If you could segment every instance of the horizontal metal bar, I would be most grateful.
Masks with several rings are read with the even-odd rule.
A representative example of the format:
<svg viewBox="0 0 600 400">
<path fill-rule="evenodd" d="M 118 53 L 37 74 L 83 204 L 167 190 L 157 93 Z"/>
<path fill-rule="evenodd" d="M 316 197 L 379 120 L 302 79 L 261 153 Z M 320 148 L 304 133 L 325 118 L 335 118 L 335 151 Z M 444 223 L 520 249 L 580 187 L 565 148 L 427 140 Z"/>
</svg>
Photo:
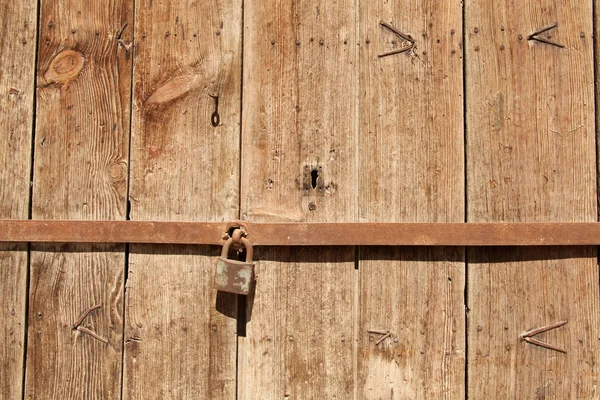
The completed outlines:
<svg viewBox="0 0 600 400">
<path fill-rule="evenodd" d="M 600 245 L 600 223 L 258 223 L 244 222 L 251 245 L 276 246 L 336 246 L 340 245 L 415 246 L 519 246 Z M 149 243 L 222 245 L 227 227 L 233 223 L 217 222 L 171 222 L 111 221 L 22 220 L 0 220 L 0 242 Z"/>
</svg>

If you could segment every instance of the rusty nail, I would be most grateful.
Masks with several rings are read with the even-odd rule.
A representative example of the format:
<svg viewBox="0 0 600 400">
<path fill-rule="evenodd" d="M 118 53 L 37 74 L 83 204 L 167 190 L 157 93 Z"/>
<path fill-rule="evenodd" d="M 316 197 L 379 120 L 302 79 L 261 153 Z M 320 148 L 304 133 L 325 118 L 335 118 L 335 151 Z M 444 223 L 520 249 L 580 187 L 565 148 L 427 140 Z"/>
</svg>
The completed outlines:
<svg viewBox="0 0 600 400">
<path fill-rule="evenodd" d="M 123 33 L 128 24 L 126 21 L 124 24 L 117 33 L 116 36 L 116 40 L 121 39 Z"/>
<path fill-rule="evenodd" d="M 551 330 L 558 328 L 566 324 L 569 321 L 562 321 L 557 323 L 549 325 L 539 328 L 533 329 L 522 334 L 521 339 L 529 343 L 542 347 L 561 352 L 567 354 L 566 350 L 560 348 L 555 346 L 533 338 L 532 336 Z"/>
<path fill-rule="evenodd" d="M 528 337 L 524 337 L 523 340 L 529 343 L 542 347 L 557 351 L 566 354 L 567 352 L 566 350 L 541 341 L 534 338 Z"/>
<path fill-rule="evenodd" d="M 411 43 L 412 44 L 414 44 L 414 41 L 411 35 L 406 34 L 400 31 L 392 26 L 388 24 L 381 20 L 380 25 L 386 28 L 394 33 L 398 36 Z"/>
<path fill-rule="evenodd" d="M 375 341 L 375 345 L 379 345 L 382 342 L 387 338 L 390 337 L 391 333 L 389 331 L 384 335 L 376 342 Z"/>
<path fill-rule="evenodd" d="M 108 340 L 105 339 L 99 336 L 94 332 L 84 327 L 80 326 L 79 326 L 75 329 L 81 332 L 85 333 L 89 335 L 95 339 L 106 344 L 108 344 Z"/>
<path fill-rule="evenodd" d="M 561 48 L 565 48 L 565 46 L 561 44 L 547 40 L 543 38 L 539 37 L 535 37 L 528 40 L 530 40 L 538 41 L 539 42 L 544 43 Z"/>
<path fill-rule="evenodd" d="M 388 333 L 390 332 L 386 330 L 387 331 L 381 330 L 367 330 L 368 333 L 371 333 L 384 335 Z"/>
<path fill-rule="evenodd" d="M 561 321 L 561 322 L 535 329 L 528 331 L 522 334 L 522 337 L 529 337 L 534 336 L 540 333 L 541 333 L 561 327 L 568 323 L 568 321 Z"/>
<path fill-rule="evenodd" d="M 527 37 L 527 40 L 534 40 L 539 42 L 544 43 L 558 47 L 562 48 L 566 47 L 563 45 L 537 36 L 552 29 L 556 28 L 558 26 L 558 22 L 554 24 L 538 30 L 531 34 Z M 548 36 L 550 38 L 553 36 L 549 33 Z"/>
<path fill-rule="evenodd" d="M 528 39 L 532 39 L 533 37 L 550 30 L 557 27 L 558 25 L 558 23 L 556 23 L 554 24 L 538 30 L 528 36 Z"/>
<path fill-rule="evenodd" d="M 98 304 L 89 308 L 83 312 L 73 325 L 72 328 L 74 330 L 78 328 L 86 317 L 93 311 L 97 309 L 101 308 L 102 304 Z"/>
<path fill-rule="evenodd" d="M 406 47 L 401 49 L 395 50 L 388 52 L 380 54 L 377 56 L 380 58 L 392 55 L 406 52 L 412 49 L 413 48 L 411 45 L 410 47 Z"/>
</svg>

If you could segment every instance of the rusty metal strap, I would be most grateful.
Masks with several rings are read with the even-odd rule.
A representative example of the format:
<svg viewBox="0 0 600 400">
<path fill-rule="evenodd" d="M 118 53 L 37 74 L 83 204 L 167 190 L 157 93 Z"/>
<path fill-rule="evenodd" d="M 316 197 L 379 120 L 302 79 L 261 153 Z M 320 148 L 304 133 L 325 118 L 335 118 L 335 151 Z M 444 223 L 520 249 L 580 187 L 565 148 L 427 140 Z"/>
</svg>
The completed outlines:
<svg viewBox="0 0 600 400">
<path fill-rule="evenodd" d="M 322 246 L 355 245 L 400 246 L 404 245 L 423 246 L 521 246 L 600 245 L 600 223 L 256 223 L 244 222 L 251 245 L 276 246 Z M 0 220 L 0 242 L 146 243 L 223 245 L 226 228 L 236 223 L 202 222 L 164 222 L 108 221 L 24 220 Z"/>
</svg>

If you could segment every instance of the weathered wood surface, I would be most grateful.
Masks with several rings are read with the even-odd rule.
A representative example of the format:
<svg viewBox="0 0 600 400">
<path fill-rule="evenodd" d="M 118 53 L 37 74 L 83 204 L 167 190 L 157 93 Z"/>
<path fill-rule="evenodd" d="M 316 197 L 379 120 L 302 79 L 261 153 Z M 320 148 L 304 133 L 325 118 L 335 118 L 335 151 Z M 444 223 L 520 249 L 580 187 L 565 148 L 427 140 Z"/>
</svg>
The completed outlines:
<svg viewBox="0 0 600 400">
<path fill-rule="evenodd" d="M 244 5 L 244 76 L 241 196 L 242 219 L 253 221 L 356 221 L 356 178 L 358 74 L 357 11 L 355 2 L 343 0 L 327 0 L 319 2 L 246 1 Z M 239 342 L 238 394 L 240 399 L 311 398 L 349 398 L 353 396 L 355 377 L 354 349 L 355 345 L 355 276 L 353 247 L 313 249 L 259 249 L 257 255 L 255 295 L 249 296 L 246 311 L 246 332 Z"/>
<path fill-rule="evenodd" d="M 35 56 L 35 45 L 37 21 L 35 0 L 34 1 L 8 2 L 0 6 L 0 106 L 1 114 L 0 120 L 0 218 L 9 219 L 28 219 L 29 194 L 34 86 Z M 27 286 L 27 246 L 23 244 L 0 244 L 0 399 L 20 399 L 22 395 L 25 340 Z"/>
<path fill-rule="evenodd" d="M 570 1 L 560 5 L 553 1 L 470 1 L 466 2 L 467 127 L 468 221 L 472 222 L 597 221 L 594 106 L 594 85 L 591 1 Z M 600 332 L 597 251 L 591 248 L 469 249 L 468 298 L 469 396 L 475 398 L 598 398 L 598 365 Z M 567 320 L 567 325 L 536 337 L 566 350 L 565 354 L 533 345 L 518 339 L 524 331 Z M 559 25 L 539 36 L 560 44 L 565 48 L 526 39 L 530 34 L 555 23 Z"/>
<path fill-rule="evenodd" d="M 241 1 L 189 2 L 136 2 L 133 125 L 132 131 L 131 216 L 132 220 L 219 221 L 238 219 L 239 156 L 241 75 Z M 209 247 L 161 246 L 132 245 L 126 293 L 126 308 L 124 398 L 205 398 L 234 399 L 236 384 L 236 296 L 217 296 L 212 286 L 216 252 Z M 215 110 L 215 100 L 212 96 L 218 96 L 219 126 L 211 125 L 211 116 Z"/>
<path fill-rule="evenodd" d="M 117 42 L 116 34 L 125 23 L 131 24 L 132 11 L 128 2 L 97 2 L 77 1 L 66 4 L 59 0 L 42 1 L 40 12 L 40 36 L 38 47 L 37 103 L 33 195 L 33 219 L 125 219 L 129 125 L 131 57 Z M 120 394 L 121 361 L 122 355 L 124 245 L 51 245 L 32 245 L 25 397 L 30 398 L 79 399 L 84 398 L 118 398 Z M 87 309 L 100 304 L 78 326 L 89 332 L 73 328 L 79 318 Z M 130 38 L 130 31 L 124 31 L 123 40 Z"/>
<path fill-rule="evenodd" d="M 136 24 L 131 2 L 40 1 L 37 77 L 37 130 L 34 144 L 32 217 L 36 219 L 126 220 L 128 176 L 132 177 L 130 217 L 136 221 L 224 221 L 240 218 L 257 222 L 464 222 L 479 222 L 597 222 L 592 1 L 550 1 L 466 0 L 464 11 L 459 2 L 402 2 L 327 0 L 299 2 L 221 0 L 208 2 L 136 2 Z M 132 245 L 126 261 L 124 245 L 32 244 L 28 313 L 27 246 L 2 243 L 0 261 L 0 399 L 41 398 L 463 398 L 597 398 L 600 321 L 599 277 L 596 247 L 520 248 L 432 248 L 262 248 L 257 252 L 257 292 L 242 301 L 239 326 L 237 297 L 215 293 L 211 286 L 217 249 L 203 246 Z M 28 219 L 34 89 L 37 2 L 5 2 L 0 9 L 0 219 Z M 535 337 L 566 350 L 565 354 L 521 341 L 523 332 L 564 320 L 568 324 Z M 412 50 L 380 58 L 376 55 L 411 45 L 380 25 L 381 20 L 412 36 Z M 129 163 L 130 97 L 134 96 L 131 167 Z M 462 68 L 463 10 L 466 24 L 466 71 Z M 558 23 L 535 41 L 527 40 L 531 32 Z M 217 102 L 220 122 L 211 125 Z M 378 345 L 382 335 L 367 330 L 391 331 Z M 243 95 L 242 144 L 239 137 Z M 465 324 L 464 300 L 470 310 Z"/>
<path fill-rule="evenodd" d="M 360 83 L 360 221 L 401 222 L 464 222 L 464 214 L 462 26 L 462 8 L 459 2 L 431 2 L 361 2 L 360 19 L 361 32 Z M 465 377 L 464 248 L 385 248 L 369 247 L 360 249 L 360 312 L 358 332 L 358 398 L 463 398 Z M 379 24 L 381 20 L 413 38 L 413 49 L 400 54 L 378 57 L 382 53 L 410 46 L 410 41 L 404 40 Z M 367 330 L 390 330 L 391 336 L 377 344 L 383 335 L 371 333 Z"/>
</svg>

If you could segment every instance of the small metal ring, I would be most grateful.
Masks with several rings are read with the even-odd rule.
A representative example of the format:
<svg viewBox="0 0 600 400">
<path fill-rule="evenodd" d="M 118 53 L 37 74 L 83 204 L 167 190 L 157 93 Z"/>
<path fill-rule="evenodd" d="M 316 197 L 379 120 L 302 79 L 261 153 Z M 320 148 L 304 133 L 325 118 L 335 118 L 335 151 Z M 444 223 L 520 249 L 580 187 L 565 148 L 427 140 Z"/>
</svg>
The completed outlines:
<svg viewBox="0 0 600 400">
<path fill-rule="evenodd" d="M 211 124 L 213 127 L 217 127 L 220 123 L 220 116 L 218 112 L 216 111 L 212 113 L 211 118 Z"/>
</svg>

